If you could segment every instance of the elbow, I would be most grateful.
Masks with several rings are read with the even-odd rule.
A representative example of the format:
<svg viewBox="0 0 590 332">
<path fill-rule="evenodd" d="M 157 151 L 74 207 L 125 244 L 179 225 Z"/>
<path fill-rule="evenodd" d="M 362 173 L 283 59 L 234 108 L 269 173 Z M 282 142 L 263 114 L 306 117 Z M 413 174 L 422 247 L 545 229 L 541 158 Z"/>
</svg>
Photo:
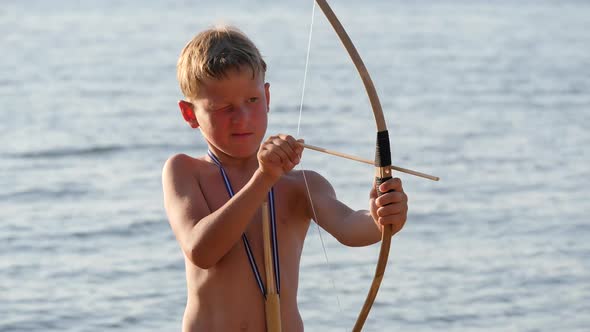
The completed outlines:
<svg viewBox="0 0 590 332">
<path fill-rule="evenodd" d="M 354 238 L 349 236 L 345 236 L 345 234 L 335 234 L 334 236 L 338 242 L 342 244 L 343 245 L 350 247 L 357 247 L 359 246 L 357 242 L 353 240 L 355 239 Z"/>
<path fill-rule="evenodd" d="M 360 247 L 364 246 L 364 244 L 353 241 L 346 239 L 337 239 L 341 244 L 350 247 Z"/>
<path fill-rule="evenodd" d="M 362 240 L 339 240 L 340 243 L 346 246 L 351 247 L 363 247 L 375 244 L 376 243 L 380 241 L 369 241 L 365 239 L 360 239 Z"/>
<path fill-rule="evenodd" d="M 202 269 L 206 270 L 214 266 L 217 262 L 209 255 L 207 255 L 207 250 L 205 250 L 200 246 L 196 245 L 192 245 L 184 250 L 185 257 L 186 256 L 192 264 Z"/>
<path fill-rule="evenodd" d="M 340 234 L 334 237 L 341 243 L 346 246 L 351 247 L 363 247 L 371 245 L 380 242 L 381 238 L 381 233 L 377 232 L 366 232 L 357 230 L 351 232 Z"/>
</svg>

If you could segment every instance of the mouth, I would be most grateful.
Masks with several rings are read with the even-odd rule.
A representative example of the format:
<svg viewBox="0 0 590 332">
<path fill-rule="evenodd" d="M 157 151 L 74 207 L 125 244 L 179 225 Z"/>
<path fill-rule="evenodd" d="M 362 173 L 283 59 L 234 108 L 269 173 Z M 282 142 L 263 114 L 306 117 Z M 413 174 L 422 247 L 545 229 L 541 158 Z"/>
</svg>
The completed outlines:
<svg viewBox="0 0 590 332">
<path fill-rule="evenodd" d="M 232 137 L 240 138 L 244 138 L 252 135 L 252 133 L 234 133 L 233 132 Z"/>
</svg>

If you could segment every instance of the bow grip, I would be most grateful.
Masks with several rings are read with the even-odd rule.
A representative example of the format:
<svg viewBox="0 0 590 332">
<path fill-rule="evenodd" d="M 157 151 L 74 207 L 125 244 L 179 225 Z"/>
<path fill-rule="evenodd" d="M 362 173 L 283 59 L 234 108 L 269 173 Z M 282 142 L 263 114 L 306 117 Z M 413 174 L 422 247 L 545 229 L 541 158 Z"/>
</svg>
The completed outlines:
<svg viewBox="0 0 590 332">
<path fill-rule="evenodd" d="M 375 178 L 376 188 L 378 196 L 381 196 L 383 193 L 379 190 L 379 186 L 386 181 L 392 178 L 391 157 L 390 142 L 388 132 L 387 130 L 377 132 L 375 160 L 376 174 Z"/>
</svg>

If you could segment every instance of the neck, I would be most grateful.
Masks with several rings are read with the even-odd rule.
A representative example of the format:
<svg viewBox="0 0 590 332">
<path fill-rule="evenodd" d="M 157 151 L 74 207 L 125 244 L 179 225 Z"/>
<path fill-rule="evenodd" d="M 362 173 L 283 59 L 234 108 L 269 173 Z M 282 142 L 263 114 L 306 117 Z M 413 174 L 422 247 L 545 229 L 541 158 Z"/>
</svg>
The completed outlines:
<svg viewBox="0 0 590 332">
<path fill-rule="evenodd" d="M 259 166 L 258 162 L 257 155 L 255 154 L 245 157 L 237 157 L 229 155 L 212 146 L 209 146 L 209 150 L 215 155 L 220 162 L 223 167 L 227 169 L 240 169 L 244 171 L 248 170 L 255 171 Z"/>
</svg>

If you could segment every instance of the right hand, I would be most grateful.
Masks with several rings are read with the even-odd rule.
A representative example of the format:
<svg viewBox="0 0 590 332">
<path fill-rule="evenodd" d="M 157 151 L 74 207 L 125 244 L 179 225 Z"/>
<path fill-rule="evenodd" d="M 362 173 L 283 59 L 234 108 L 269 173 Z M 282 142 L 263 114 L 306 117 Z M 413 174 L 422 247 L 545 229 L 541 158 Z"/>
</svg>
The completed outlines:
<svg viewBox="0 0 590 332">
<path fill-rule="evenodd" d="M 267 175 L 273 178 L 273 180 L 278 180 L 281 176 L 290 171 L 299 163 L 302 154 L 303 148 L 298 142 L 303 142 L 302 138 L 298 140 L 289 135 L 279 134 L 280 135 L 271 136 L 262 143 L 257 155 L 259 163 L 259 168 L 263 174 Z"/>
</svg>

